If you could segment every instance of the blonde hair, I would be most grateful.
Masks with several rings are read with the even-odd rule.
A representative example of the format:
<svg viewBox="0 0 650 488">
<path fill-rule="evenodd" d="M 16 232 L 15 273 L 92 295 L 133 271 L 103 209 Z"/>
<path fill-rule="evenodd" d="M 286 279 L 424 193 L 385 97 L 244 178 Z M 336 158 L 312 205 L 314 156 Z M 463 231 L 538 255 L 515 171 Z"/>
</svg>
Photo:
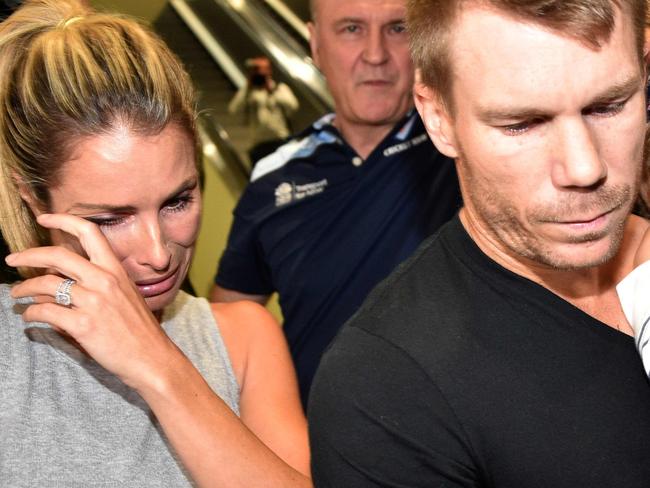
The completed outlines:
<svg viewBox="0 0 650 488">
<path fill-rule="evenodd" d="M 157 134 L 171 123 L 177 124 L 196 142 L 194 89 L 180 62 L 157 36 L 135 21 L 118 15 L 97 13 L 77 0 L 29 0 L 0 25 L 0 176 L 0 229 L 12 252 L 48 243 L 49 237 L 40 231 L 29 207 L 21 197 L 19 188 L 26 189 L 37 205 L 49 208 L 49 188 L 56 184 L 62 163 L 69 159 L 73 144 L 85 137 L 109 133 L 121 125 L 142 134 Z M 31 273 L 21 270 L 24 277 Z"/>
<path fill-rule="evenodd" d="M 496 9 L 510 16 L 544 26 L 572 37 L 590 46 L 597 47 L 610 36 L 615 24 L 615 9 L 619 8 L 632 19 L 640 64 L 643 64 L 644 25 L 646 16 L 646 0 L 409 0 L 407 8 L 407 24 L 409 32 L 411 53 L 415 67 L 420 69 L 422 82 L 434 90 L 449 112 L 453 114 L 454 106 L 451 94 L 451 86 L 453 75 L 453 62 L 450 50 L 450 41 L 454 24 L 465 4 L 485 5 Z"/>
</svg>

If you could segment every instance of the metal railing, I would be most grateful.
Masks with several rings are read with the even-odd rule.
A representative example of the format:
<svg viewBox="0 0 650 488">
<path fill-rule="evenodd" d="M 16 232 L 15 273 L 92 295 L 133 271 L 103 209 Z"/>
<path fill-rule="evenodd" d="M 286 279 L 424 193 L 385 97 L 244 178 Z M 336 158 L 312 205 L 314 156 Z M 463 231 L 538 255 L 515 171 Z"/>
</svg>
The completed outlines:
<svg viewBox="0 0 650 488">
<path fill-rule="evenodd" d="M 292 88 L 297 88 L 303 99 L 307 99 L 321 114 L 333 109 L 333 100 L 322 75 L 311 59 L 306 49 L 285 32 L 280 24 L 268 14 L 258 2 L 241 0 L 209 0 L 225 15 L 256 45 L 260 52 L 264 53 L 291 83 Z M 221 43 L 213 33 L 214 26 L 208 25 L 195 12 L 195 8 L 202 0 L 170 0 L 171 4 L 226 73 L 236 87 L 241 87 L 246 77 L 242 60 L 237 60 L 229 53 L 221 47 Z"/>
<path fill-rule="evenodd" d="M 198 130 L 202 148 L 203 155 L 215 168 L 218 172 L 222 174 L 228 169 L 230 174 L 235 181 L 237 191 L 241 192 L 249 180 L 251 170 L 243 161 L 231 141 L 227 133 L 220 124 L 216 121 L 213 113 L 209 110 L 204 110 L 199 113 L 198 122 Z"/>
</svg>

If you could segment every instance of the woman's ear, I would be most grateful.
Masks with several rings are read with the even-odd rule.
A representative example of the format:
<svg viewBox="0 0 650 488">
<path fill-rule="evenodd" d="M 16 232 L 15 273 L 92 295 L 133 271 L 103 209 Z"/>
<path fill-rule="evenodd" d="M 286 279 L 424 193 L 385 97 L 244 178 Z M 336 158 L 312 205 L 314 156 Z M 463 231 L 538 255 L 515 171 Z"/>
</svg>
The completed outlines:
<svg viewBox="0 0 650 488">
<path fill-rule="evenodd" d="M 14 172 L 13 178 L 17 188 L 22 200 L 26 203 L 34 215 L 34 217 L 46 212 L 42 208 L 38 201 L 35 197 L 30 187 L 26 184 L 21 176 L 15 173 Z"/>
<path fill-rule="evenodd" d="M 416 107 L 431 139 L 440 152 L 451 158 L 456 158 L 459 153 L 457 146 L 454 129 L 449 115 L 446 108 L 435 91 L 420 81 L 419 70 L 416 74 L 416 80 L 414 86 L 414 99 Z"/>
</svg>

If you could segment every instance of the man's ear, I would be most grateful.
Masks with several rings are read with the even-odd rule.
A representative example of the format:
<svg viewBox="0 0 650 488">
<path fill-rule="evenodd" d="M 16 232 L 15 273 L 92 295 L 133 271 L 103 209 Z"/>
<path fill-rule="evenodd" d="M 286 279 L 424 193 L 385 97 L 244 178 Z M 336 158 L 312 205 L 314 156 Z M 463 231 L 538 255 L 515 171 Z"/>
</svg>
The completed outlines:
<svg viewBox="0 0 650 488">
<path fill-rule="evenodd" d="M 320 68 L 319 59 L 319 52 L 318 37 L 316 31 L 316 26 L 314 22 L 310 20 L 307 24 L 309 35 L 309 43 L 311 52 L 311 56 L 313 61 L 316 66 Z"/>
<path fill-rule="evenodd" d="M 414 99 L 416 107 L 428 133 L 432 141 L 440 152 L 451 158 L 457 158 L 459 153 L 452 123 L 449 115 L 438 95 L 432 89 L 421 82 L 419 74 L 416 71 L 416 80 L 414 86 Z"/>
</svg>

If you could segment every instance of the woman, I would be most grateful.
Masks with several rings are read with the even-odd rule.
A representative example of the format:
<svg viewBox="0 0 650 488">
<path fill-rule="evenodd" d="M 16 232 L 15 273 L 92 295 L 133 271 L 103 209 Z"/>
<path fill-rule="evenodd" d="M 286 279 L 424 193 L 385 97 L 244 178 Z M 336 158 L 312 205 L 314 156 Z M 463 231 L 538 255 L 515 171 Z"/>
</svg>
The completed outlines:
<svg viewBox="0 0 650 488">
<path fill-rule="evenodd" d="M 199 226 L 201 203 L 197 165 L 193 91 L 183 67 L 158 38 L 131 20 L 95 13 L 74 0 L 30 0 L 0 26 L 0 227 L 13 252 L 5 262 L 19 269 L 25 280 L 12 287 L 0 286 L 0 477 L 3 486 L 228 486 L 308 486 L 308 444 L 293 371 L 281 330 L 264 309 L 251 303 L 213 305 L 178 291 L 189 266 Z"/>
</svg>

